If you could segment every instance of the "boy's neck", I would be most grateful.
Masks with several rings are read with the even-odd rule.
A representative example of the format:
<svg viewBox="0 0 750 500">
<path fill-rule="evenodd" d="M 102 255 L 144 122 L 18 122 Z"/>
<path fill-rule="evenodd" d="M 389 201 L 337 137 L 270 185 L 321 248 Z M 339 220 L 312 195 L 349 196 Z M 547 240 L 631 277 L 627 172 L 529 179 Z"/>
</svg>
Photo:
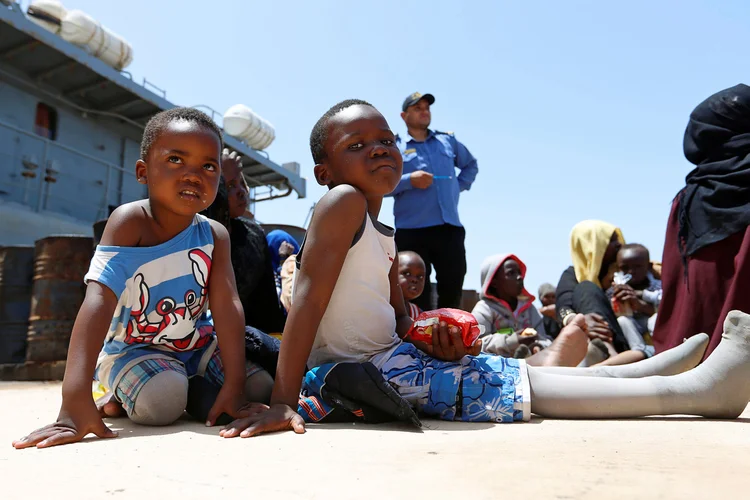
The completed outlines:
<svg viewBox="0 0 750 500">
<path fill-rule="evenodd" d="M 429 133 L 427 128 L 423 128 L 425 129 L 409 128 L 407 127 L 408 132 L 411 137 L 415 140 L 420 142 L 424 142 L 427 138 Z"/>
<path fill-rule="evenodd" d="M 517 307 L 519 302 L 518 297 L 512 297 L 510 298 L 501 296 L 500 294 L 496 294 L 494 290 L 490 290 L 490 293 L 499 300 L 505 302 L 514 312 Z"/>
<path fill-rule="evenodd" d="M 153 204 L 149 201 L 148 205 L 151 217 L 155 224 L 158 231 L 157 237 L 165 242 L 170 240 L 186 229 L 193 221 L 196 215 L 187 216 L 176 214 Z"/>
<path fill-rule="evenodd" d="M 517 297 L 509 298 L 497 297 L 499 298 L 508 304 L 512 311 L 515 311 L 518 306 L 518 302 L 519 302 Z"/>
<path fill-rule="evenodd" d="M 380 210 L 382 206 L 383 198 L 382 196 L 373 196 L 365 195 L 367 200 L 367 209 L 369 214 L 372 218 L 377 220 Z"/>
</svg>

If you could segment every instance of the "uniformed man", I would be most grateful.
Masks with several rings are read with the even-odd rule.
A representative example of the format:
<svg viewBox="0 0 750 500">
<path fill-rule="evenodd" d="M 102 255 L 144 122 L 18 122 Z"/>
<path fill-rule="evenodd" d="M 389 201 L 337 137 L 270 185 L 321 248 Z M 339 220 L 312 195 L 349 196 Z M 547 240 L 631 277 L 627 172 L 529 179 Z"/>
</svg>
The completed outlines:
<svg viewBox="0 0 750 500">
<path fill-rule="evenodd" d="M 432 309 L 430 275 L 433 265 L 436 271 L 438 307 L 458 308 L 461 302 L 463 282 L 466 271 L 465 232 L 458 215 L 459 192 L 470 189 L 478 172 L 477 161 L 463 144 L 456 140 L 453 133 L 430 130 L 431 115 L 430 107 L 435 101 L 434 95 L 414 93 L 407 97 L 403 103 L 401 116 L 406 124 L 409 138 L 397 138 L 404 160 L 403 177 L 391 196 L 395 197 L 394 212 L 396 231 L 395 238 L 399 251 L 408 250 L 417 252 L 425 261 L 427 273 L 424 293 L 414 302 L 424 310 Z"/>
</svg>

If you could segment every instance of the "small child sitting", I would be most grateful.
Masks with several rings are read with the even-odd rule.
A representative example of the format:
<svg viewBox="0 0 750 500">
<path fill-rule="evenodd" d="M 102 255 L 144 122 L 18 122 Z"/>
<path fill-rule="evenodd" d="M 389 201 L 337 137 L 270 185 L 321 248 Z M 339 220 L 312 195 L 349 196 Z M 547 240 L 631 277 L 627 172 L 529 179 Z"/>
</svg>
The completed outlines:
<svg viewBox="0 0 750 500">
<path fill-rule="evenodd" d="M 399 284 L 408 308 L 408 312 L 411 319 L 415 320 L 422 311 L 417 305 L 412 302 L 422 294 L 424 289 L 426 276 L 426 267 L 424 261 L 416 252 L 410 251 L 405 251 L 398 254 L 399 265 L 398 269 L 399 273 Z"/>
<path fill-rule="evenodd" d="M 268 373 L 245 361 L 244 314 L 236 287 L 230 254 L 230 235 L 224 225 L 198 214 L 215 201 L 221 176 L 222 133 L 216 124 L 206 114 L 191 108 L 176 108 L 156 114 L 146 126 L 136 167 L 137 181 L 148 186 L 148 198 L 119 206 L 109 218 L 85 279 L 87 290 L 72 331 L 62 391 L 62 404 L 56 421 L 13 443 L 15 448 L 42 448 L 79 441 L 90 432 L 103 439 L 117 436 L 104 423 L 91 395 L 92 377 L 117 399 L 133 422 L 145 425 L 166 425 L 174 422 L 197 401 L 199 410 L 207 409 L 207 415 L 192 414 L 213 426 L 222 414 L 237 418 L 249 414 L 247 395 L 264 393 L 267 400 L 273 383 Z"/>
<path fill-rule="evenodd" d="M 482 288 L 479 301 L 475 306 L 472 312 L 479 324 L 485 326 L 485 332 L 482 337 L 482 351 L 507 357 L 525 357 L 550 345 L 553 341 L 546 333 L 542 317 L 533 304 L 535 297 L 524 288 L 524 279 L 526 272 L 526 265 L 515 255 L 493 255 L 482 262 L 481 277 Z M 535 335 L 526 329 L 536 330 Z"/>
<path fill-rule="evenodd" d="M 620 271 L 631 276 L 630 281 L 624 285 L 615 285 L 606 292 L 610 298 L 614 297 L 619 303 L 629 305 L 633 315 L 622 315 L 618 317 L 618 322 L 628 343 L 630 350 L 640 351 L 647 357 L 653 356 L 655 348 L 651 345 L 649 332 L 653 331 L 656 320 L 656 315 L 662 296 L 662 286 L 661 281 L 655 278 L 651 270 L 650 256 L 647 248 L 640 244 L 629 244 L 622 247 L 617 255 L 617 264 Z"/>
</svg>

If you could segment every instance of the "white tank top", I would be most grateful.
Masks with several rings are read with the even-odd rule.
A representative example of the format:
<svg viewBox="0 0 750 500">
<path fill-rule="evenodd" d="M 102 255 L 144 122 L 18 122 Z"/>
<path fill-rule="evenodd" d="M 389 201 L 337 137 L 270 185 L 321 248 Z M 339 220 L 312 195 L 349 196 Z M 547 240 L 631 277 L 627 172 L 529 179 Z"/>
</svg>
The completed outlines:
<svg viewBox="0 0 750 500">
<path fill-rule="evenodd" d="M 390 303 L 390 286 L 389 273 L 397 254 L 392 230 L 379 223 L 374 224 L 369 215 L 366 215 L 362 233 L 358 241 L 349 249 L 327 308 L 320 323 L 308 361 L 309 368 L 332 362 L 357 362 L 372 361 L 378 368 L 389 357 L 390 351 L 401 343 L 396 331 L 395 311 Z M 300 260 L 304 258 L 302 250 Z"/>
</svg>

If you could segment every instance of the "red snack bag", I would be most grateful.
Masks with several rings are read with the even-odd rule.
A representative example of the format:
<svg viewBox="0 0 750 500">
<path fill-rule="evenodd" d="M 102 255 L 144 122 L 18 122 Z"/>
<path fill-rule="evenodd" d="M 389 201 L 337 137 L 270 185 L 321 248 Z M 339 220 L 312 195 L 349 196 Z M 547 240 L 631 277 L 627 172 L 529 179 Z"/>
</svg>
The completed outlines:
<svg viewBox="0 0 750 500">
<path fill-rule="evenodd" d="M 465 346 L 471 348 L 483 331 L 483 327 L 478 324 L 474 316 L 467 312 L 456 309 L 443 308 L 435 310 L 423 312 L 417 317 L 407 335 L 416 340 L 419 340 L 431 344 L 433 332 L 438 326 L 441 321 L 459 328 L 461 337 Z"/>
</svg>

